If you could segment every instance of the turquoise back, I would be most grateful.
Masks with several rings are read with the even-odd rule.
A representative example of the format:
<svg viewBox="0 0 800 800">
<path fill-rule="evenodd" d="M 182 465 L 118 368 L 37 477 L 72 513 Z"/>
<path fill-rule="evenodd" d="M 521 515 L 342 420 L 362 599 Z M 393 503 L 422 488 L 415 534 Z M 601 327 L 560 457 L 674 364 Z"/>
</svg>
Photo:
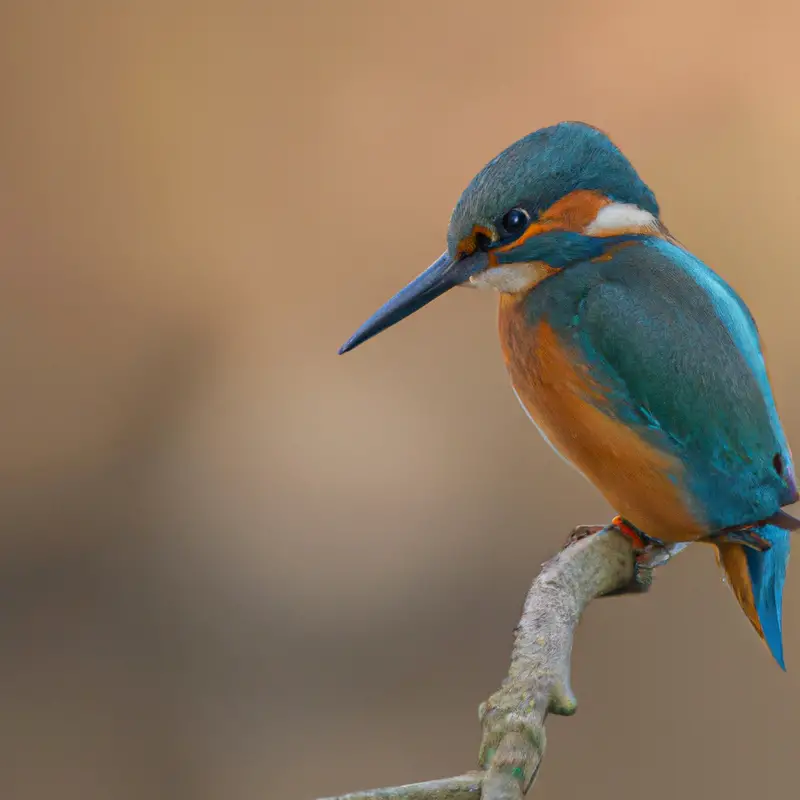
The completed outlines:
<svg viewBox="0 0 800 800">
<path fill-rule="evenodd" d="M 678 456 L 685 469 L 684 493 L 688 507 L 713 530 L 762 520 L 798 498 L 790 452 L 775 406 L 755 324 L 744 303 L 721 278 L 684 249 L 663 239 L 641 237 L 637 243 L 617 250 L 609 261 L 575 263 L 539 285 L 526 299 L 526 317 L 532 325 L 545 318 L 572 352 L 574 359 L 589 366 L 593 378 L 606 388 L 608 406 L 604 409 L 630 426 L 657 448 Z"/>
</svg>

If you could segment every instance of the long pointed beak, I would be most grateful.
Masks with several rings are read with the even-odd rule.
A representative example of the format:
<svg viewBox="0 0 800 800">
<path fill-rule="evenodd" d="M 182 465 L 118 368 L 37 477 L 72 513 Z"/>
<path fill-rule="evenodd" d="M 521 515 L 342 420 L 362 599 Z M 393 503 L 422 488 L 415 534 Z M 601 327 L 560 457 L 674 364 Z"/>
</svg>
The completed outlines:
<svg viewBox="0 0 800 800">
<path fill-rule="evenodd" d="M 465 282 L 473 275 L 484 269 L 488 264 L 488 255 L 484 252 L 480 251 L 468 256 L 454 261 L 446 252 L 429 267 L 385 304 L 356 331 L 354 335 L 338 350 L 339 354 L 344 354 L 420 309 L 450 289 Z"/>
</svg>

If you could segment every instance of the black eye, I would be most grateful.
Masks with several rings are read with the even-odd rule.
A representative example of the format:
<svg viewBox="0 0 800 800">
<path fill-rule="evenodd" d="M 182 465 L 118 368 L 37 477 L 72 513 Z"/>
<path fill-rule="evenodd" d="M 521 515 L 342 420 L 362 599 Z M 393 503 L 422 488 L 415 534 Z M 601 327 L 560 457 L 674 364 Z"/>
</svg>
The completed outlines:
<svg viewBox="0 0 800 800">
<path fill-rule="evenodd" d="M 478 232 L 475 236 L 475 245 L 477 250 L 485 252 L 488 251 L 491 245 L 491 240 L 489 236 L 483 233 Z"/>
<path fill-rule="evenodd" d="M 527 211 L 523 208 L 514 208 L 505 214 L 502 220 L 503 227 L 508 234 L 519 234 L 527 227 L 530 221 L 530 217 Z"/>
</svg>

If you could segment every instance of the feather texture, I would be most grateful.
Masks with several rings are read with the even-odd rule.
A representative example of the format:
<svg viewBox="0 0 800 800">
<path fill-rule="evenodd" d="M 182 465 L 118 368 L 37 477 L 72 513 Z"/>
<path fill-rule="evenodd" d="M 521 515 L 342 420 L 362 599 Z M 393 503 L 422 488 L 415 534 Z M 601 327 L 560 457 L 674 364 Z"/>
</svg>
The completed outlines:
<svg viewBox="0 0 800 800">
<path fill-rule="evenodd" d="M 516 393 L 552 445 L 591 480 L 619 513 L 650 536 L 671 542 L 703 539 L 723 530 L 761 523 L 798 498 L 792 457 L 775 407 L 756 326 L 744 303 L 724 281 L 683 248 L 668 239 L 641 237 L 630 245 L 609 250 L 607 256 L 573 263 L 547 278 L 522 299 L 503 298 L 499 322 L 504 352 Z M 756 528 L 773 546 L 763 553 L 734 543 L 719 542 L 720 559 L 742 608 L 782 665 L 781 598 L 789 551 L 789 532 L 777 525 L 766 523 Z"/>
<path fill-rule="evenodd" d="M 758 634 L 764 640 L 777 663 L 785 670 L 782 634 L 782 615 L 783 591 L 790 552 L 791 531 L 774 524 L 766 523 L 754 529 L 771 544 L 770 548 L 763 552 L 735 543 L 717 543 L 719 561 L 727 576 L 730 585 L 742 609 Z M 796 527 L 800 525 L 795 519 Z"/>
</svg>

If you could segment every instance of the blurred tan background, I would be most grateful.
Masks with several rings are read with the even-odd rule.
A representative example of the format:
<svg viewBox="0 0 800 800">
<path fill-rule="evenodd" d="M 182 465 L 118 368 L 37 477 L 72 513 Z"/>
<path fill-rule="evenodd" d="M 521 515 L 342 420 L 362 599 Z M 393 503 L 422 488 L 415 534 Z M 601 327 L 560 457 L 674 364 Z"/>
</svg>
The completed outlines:
<svg viewBox="0 0 800 800">
<path fill-rule="evenodd" d="M 513 629 L 531 577 L 576 523 L 606 521 L 612 513 L 584 480 L 554 456 L 525 418 L 507 384 L 496 340 L 493 297 L 457 291 L 344 359 L 335 350 L 365 317 L 441 252 L 450 209 L 474 172 L 519 135 L 562 119 L 583 119 L 609 130 L 657 192 L 672 231 L 742 291 L 760 321 L 788 434 L 800 449 L 800 375 L 797 328 L 800 105 L 797 100 L 799 6 L 791 0 L 753 4 L 604 2 L 337 2 L 4 0 L 0 11 L 0 798 L 294 800 L 451 774 L 474 766 L 479 734 L 475 709 L 505 674 Z M 796 794 L 800 669 L 800 574 L 790 575 L 785 608 L 788 675 L 776 669 L 722 582 L 710 551 L 698 547 L 664 571 L 651 595 L 590 606 L 574 652 L 574 687 L 581 703 L 576 719 L 553 721 L 537 798 L 753 798 Z"/>
</svg>

